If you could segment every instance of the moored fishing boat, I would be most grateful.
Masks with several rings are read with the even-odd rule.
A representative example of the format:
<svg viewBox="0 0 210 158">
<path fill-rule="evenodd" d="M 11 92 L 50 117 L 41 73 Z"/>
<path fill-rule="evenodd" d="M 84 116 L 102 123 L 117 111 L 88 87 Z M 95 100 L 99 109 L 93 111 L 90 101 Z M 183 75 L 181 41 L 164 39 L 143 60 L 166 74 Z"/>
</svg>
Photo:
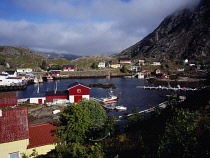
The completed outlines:
<svg viewBox="0 0 210 158">
<path fill-rule="evenodd" d="M 52 76 L 48 76 L 46 77 L 47 81 L 52 81 L 53 79 L 53 77 Z"/>
<path fill-rule="evenodd" d="M 118 97 L 115 95 L 113 95 L 113 91 L 111 89 L 109 95 L 107 98 L 103 98 L 102 101 L 102 102 L 107 103 L 112 102 L 116 102 Z"/>
</svg>

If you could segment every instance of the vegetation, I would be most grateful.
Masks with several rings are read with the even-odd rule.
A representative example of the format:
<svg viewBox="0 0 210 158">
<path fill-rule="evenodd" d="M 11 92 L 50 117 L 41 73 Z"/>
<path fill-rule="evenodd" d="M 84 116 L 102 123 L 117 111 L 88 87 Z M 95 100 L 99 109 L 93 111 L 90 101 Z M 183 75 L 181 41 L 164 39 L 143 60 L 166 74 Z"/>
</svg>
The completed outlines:
<svg viewBox="0 0 210 158">
<path fill-rule="evenodd" d="M 62 143 L 57 146 L 56 149 L 48 153 L 45 157 L 58 157 L 62 158 L 65 157 L 80 158 L 84 157 L 111 158 L 117 157 L 121 158 L 134 157 L 170 157 L 174 158 L 183 157 L 200 157 L 204 158 L 209 156 L 210 152 L 210 104 L 209 100 L 210 92 L 209 88 L 204 90 L 199 91 L 192 94 L 187 98 L 185 102 L 179 103 L 179 97 L 175 95 L 169 99 L 169 104 L 163 112 L 156 108 L 151 114 L 150 119 L 145 119 L 144 115 L 138 113 L 138 109 L 133 109 L 133 115 L 129 117 L 124 129 L 124 133 L 120 133 L 115 123 L 115 118 L 106 116 L 105 112 L 97 102 L 90 100 L 84 100 L 76 104 L 71 104 L 65 108 L 61 116 L 61 124 L 57 127 L 56 136 L 57 140 Z M 177 101 L 173 101 L 175 97 Z M 108 138 L 108 133 L 111 133 Z M 44 157 L 43 155 L 37 157 Z"/>
<path fill-rule="evenodd" d="M 58 126 L 55 133 L 56 141 L 61 143 L 56 147 L 56 149 L 47 154 L 46 157 L 58 157 L 62 158 L 69 157 L 78 157 L 82 158 L 84 157 L 88 157 L 95 158 L 104 157 L 104 153 L 102 147 L 100 143 L 96 143 L 90 140 L 96 139 L 100 139 L 100 136 L 105 135 L 107 131 L 112 130 L 113 125 L 111 119 L 108 118 L 105 111 L 98 102 L 91 100 L 84 100 L 76 104 L 69 104 L 60 115 L 60 119 L 61 123 Z"/>
</svg>

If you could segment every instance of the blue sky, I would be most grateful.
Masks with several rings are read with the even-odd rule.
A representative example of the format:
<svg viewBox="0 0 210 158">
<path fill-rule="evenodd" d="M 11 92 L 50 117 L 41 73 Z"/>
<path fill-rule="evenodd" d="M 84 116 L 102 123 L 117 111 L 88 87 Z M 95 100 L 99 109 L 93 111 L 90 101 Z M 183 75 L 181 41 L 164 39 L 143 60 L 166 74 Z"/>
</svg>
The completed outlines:
<svg viewBox="0 0 210 158">
<path fill-rule="evenodd" d="M 85 56 L 99 54 L 105 54 L 109 55 L 121 52 L 123 50 L 139 41 L 154 30 L 166 16 L 172 13 L 176 10 L 187 6 L 190 7 L 198 3 L 200 0 L 116 0 L 1 0 L 0 5 L 0 45 L 21 46 L 28 47 L 32 49 L 53 52 L 66 53 Z"/>
</svg>

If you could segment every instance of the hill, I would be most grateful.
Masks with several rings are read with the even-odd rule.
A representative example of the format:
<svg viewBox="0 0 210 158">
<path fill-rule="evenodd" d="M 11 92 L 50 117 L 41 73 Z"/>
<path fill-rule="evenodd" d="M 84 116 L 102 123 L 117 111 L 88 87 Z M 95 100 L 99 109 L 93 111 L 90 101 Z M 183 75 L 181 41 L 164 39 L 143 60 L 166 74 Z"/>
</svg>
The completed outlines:
<svg viewBox="0 0 210 158">
<path fill-rule="evenodd" d="M 5 63 L 8 63 L 10 68 L 25 67 L 34 67 L 41 64 L 43 60 L 46 60 L 47 58 L 43 56 L 35 54 L 36 53 L 30 52 L 32 51 L 28 48 L 22 47 L 4 46 L 0 46 L 0 53 L 1 65 L 5 65 Z"/>
<path fill-rule="evenodd" d="M 27 67 L 33 68 L 42 65 L 43 61 L 44 61 L 48 64 L 52 64 L 56 65 L 56 64 L 60 65 L 65 64 L 71 64 L 71 62 L 65 59 L 49 59 L 46 57 L 42 55 L 37 54 L 33 52 L 28 48 L 23 47 L 5 46 L 0 46 L 0 65 L 2 65 L 6 66 L 11 69 L 22 68 L 29 68 Z"/>
<path fill-rule="evenodd" d="M 78 58 L 81 58 L 82 56 L 75 55 L 71 54 L 63 53 L 50 52 L 46 52 L 42 51 L 32 50 L 37 54 L 39 54 L 46 57 L 50 59 L 56 59 L 63 58 L 69 60 L 74 60 Z"/>
<path fill-rule="evenodd" d="M 177 11 L 165 18 L 157 28 L 150 34 L 137 43 L 130 47 L 124 50 L 116 56 L 127 56 L 138 59 L 139 58 L 150 58 L 150 57 L 162 59 L 168 59 L 170 60 L 187 58 L 190 59 L 201 59 L 205 58 L 205 59 L 210 57 L 210 28 L 209 30 L 210 22 L 210 0 L 201 0 L 200 4 L 194 10 L 186 9 L 181 10 Z"/>
</svg>

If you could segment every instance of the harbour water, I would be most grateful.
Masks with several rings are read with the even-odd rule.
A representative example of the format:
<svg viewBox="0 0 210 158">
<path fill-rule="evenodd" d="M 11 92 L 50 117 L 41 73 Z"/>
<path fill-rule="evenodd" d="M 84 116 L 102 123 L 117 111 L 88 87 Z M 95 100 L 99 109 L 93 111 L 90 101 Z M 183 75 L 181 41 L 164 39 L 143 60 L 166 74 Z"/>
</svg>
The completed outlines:
<svg viewBox="0 0 210 158">
<path fill-rule="evenodd" d="M 112 89 L 114 94 L 119 96 L 119 98 L 117 102 L 116 101 L 116 105 L 122 105 L 127 107 L 126 111 L 120 111 L 112 110 L 108 113 L 109 115 L 122 116 L 122 115 L 131 113 L 133 109 L 137 108 L 140 110 L 139 111 L 147 109 L 148 107 L 152 107 L 157 105 L 166 100 L 166 95 L 176 92 L 164 90 L 151 90 L 136 88 L 138 86 L 142 86 L 146 85 L 147 87 L 148 83 L 143 79 L 137 79 L 115 78 L 107 79 L 103 78 L 99 78 L 93 79 L 95 78 L 92 79 L 78 79 L 80 80 L 71 79 L 65 80 L 49 81 L 42 83 L 39 86 L 39 91 L 40 95 L 45 96 L 45 91 L 49 90 L 51 91 L 55 89 L 56 87 L 56 81 L 57 83 L 57 90 L 64 90 L 68 89 L 68 85 L 76 81 L 80 82 L 80 83 L 88 86 L 89 84 L 94 83 L 110 83 L 115 84 L 117 88 L 116 89 Z M 33 97 L 33 94 L 36 93 L 36 92 L 38 88 L 38 84 L 28 86 L 25 90 L 19 91 L 18 92 L 18 99 Z M 100 98 L 107 97 L 110 90 L 109 89 L 95 88 L 91 88 L 90 92 L 90 96 L 93 97 Z M 188 92 L 183 92 L 186 93 Z"/>
</svg>

